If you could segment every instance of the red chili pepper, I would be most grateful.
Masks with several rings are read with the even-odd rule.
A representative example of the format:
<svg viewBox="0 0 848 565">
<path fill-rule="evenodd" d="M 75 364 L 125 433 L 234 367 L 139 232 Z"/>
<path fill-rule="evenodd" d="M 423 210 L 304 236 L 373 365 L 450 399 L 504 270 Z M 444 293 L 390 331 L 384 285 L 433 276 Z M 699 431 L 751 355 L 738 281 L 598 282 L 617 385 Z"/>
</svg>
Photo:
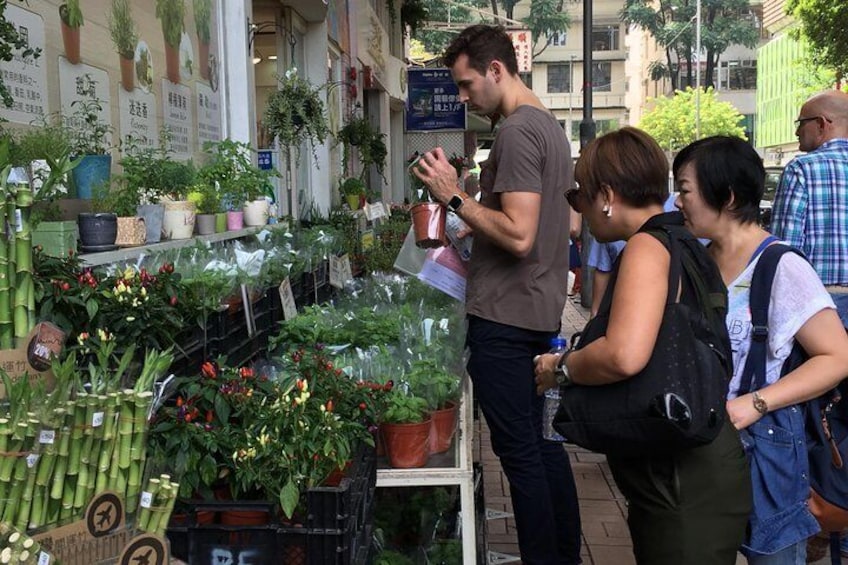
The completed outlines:
<svg viewBox="0 0 848 565">
<path fill-rule="evenodd" d="M 70 284 L 67 282 L 63 282 L 61 285 L 62 290 L 64 291 L 68 291 L 70 288 Z"/>
<path fill-rule="evenodd" d="M 302 379 L 298 379 L 296 382 L 296 388 L 300 391 L 302 391 L 304 387 L 304 382 Z"/>
<path fill-rule="evenodd" d="M 205 361 L 201 366 L 201 374 L 205 377 L 215 379 L 217 375 L 217 367 L 214 362 L 209 361 Z"/>
<path fill-rule="evenodd" d="M 326 410 L 329 412 L 333 412 L 334 406 L 333 400 L 331 399 L 327 401 L 326 406 Z"/>
<path fill-rule="evenodd" d="M 239 369 L 239 373 L 242 379 L 246 379 L 251 378 L 254 376 L 254 370 L 250 367 L 242 367 Z"/>
<path fill-rule="evenodd" d="M 176 402 L 177 407 L 179 407 L 183 406 L 184 402 L 184 399 L 180 396 L 178 396 Z"/>
<path fill-rule="evenodd" d="M 176 296 L 172 296 L 169 301 L 171 306 L 176 306 L 178 301 Z"/>
<path fill-rule="evenodd" d="M 206 413 L 206 421 L 207 423 L 211 423 L 214 419 L 214 413 L 210 408 Z"/>
<path fill-rule="evenodd" d="M 359 409 L 363 411 L 366 410 L 367 406 L 364 402 L 363 402 L 359 404 Z"/>
</svg>

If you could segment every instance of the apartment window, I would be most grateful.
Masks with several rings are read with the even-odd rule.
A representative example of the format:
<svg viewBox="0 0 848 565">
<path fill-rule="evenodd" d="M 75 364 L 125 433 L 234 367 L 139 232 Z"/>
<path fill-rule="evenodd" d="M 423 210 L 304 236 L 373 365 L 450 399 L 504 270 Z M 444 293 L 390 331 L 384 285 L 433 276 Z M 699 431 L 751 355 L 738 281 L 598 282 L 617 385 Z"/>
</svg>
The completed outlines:
<svg viewBox="0 0 848 565">
<path fill-rule="evenodd" d="M 556 32 L 549 36 L 548 41 L 549 45 L 554 46 L 565 46 L 567 41 L 567 33 L 564 31 Z"/>
<path fill-rule="evenodd" d="M 566 64 L 551 64 L 547 65 L 547 92 L 552 93 L 558 93 L 571 92 L 571 66 L 569 62 Z"/>
<path fill-rule="evenodd" d="M 612 63 L 607 61 L 608 62 L 599 62 L 593 63 L 593 75 L 592 79 L 593 85 L 593 91 L 598 92 L 607 92 L 611 91 L 611 81 L 612 83 L 611 71 Z"/>
<path fill-rule="evenodd" d="M 593 26 L 592 31 L 592 45 L 593 51 L 613 51 L 619 49 L 619 26 L 615 25 L 608 25 L 606 26 Z"/>
<path fill-rule="evenodd" d="M 756 89 L 757 60 L 731 60 L 729 61 L 720 61 L 717 71 L 717 78 L 714 72 L 714 82 L 719 90 L 751 90 Z"/>
<path fill-rule="evenodd" d="M 532 76 L 532 72 L 527 72 L 525 73 L 519 73 L 519 76 L 522 81 L 526 86 L 532 90 L 533 86 Z"/>
<path fill-rule="evenodd" d="M 620 128 L 618 119 L 600 119 L 595 120 L 596 136 L 599 136 L 616 130 Z M 579 140 L 580 136 L 580 124 L 582 120 L 582 116 L 580 117 L 575 117 L 571 127 L 571 135 L 572 139 Z"/>
</svg>

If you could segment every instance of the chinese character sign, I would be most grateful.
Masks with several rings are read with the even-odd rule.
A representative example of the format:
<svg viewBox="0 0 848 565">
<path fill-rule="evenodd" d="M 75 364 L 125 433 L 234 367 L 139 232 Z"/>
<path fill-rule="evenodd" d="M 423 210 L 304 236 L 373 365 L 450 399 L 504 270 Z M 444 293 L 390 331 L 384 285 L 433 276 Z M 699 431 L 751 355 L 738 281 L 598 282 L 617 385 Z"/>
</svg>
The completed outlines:
<svg viewBox="0 0 848 565">
<path fill-rule="evenodd" d="M 459 91 L 448 69 L 410 69 L 408 71 L 408 97 L 406 107 L 406 131 L 454 130 L 458 129 L 464 130 L 466 126 L 466 106 L 459 101 Z"/>
<path fill-rule="evenodd" d="M 21 55 L 21 50 L 12 50 L 12 60 L 0 62 L 0 73 L 13 99 L 12 108 L 7 108 L 0 103 L 0 117 L 15 123 L 28 124 L 48 113 L 47 88 L 47 73 L 45 57 L 24 59 Z M 10 4 L 6 8 L 6 19 L 26 40 L 30 47 L 44 50 L 46 45 L 44 23 L 41 16 Z"/>
<path fill-rule="evenodd" d="M 162 79 L 162 89 L 163 125 L 169 127 L 172 135 L 171 144 L 174 159 L 185 160 L 191 158 L 194 146 L 193 133 L 194 127 L 191 106 L 191 91 L 189 87 L 175 84 L 166 79 Z"/>
<path fill-rule="evenodd" d="M 508 30 L 507 33 L 510 37 L 513 43 L 515 49 L 518 65 L 518 69 L 520 73 L 527 73 L 531 72 L 532 60 L 532 42 L 530 30 Z"/>
</svg>

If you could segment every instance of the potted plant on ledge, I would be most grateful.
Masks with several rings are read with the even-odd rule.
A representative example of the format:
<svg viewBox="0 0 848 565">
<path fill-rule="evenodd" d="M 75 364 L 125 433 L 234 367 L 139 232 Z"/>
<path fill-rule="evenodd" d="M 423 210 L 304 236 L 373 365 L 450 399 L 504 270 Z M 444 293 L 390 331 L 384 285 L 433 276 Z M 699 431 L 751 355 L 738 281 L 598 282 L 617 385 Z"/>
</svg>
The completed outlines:
<svg viewBox="0 0 848 565">
<path fill-rule="evenodd" d="M 386 408 L 382 416 L 380 427 L 383 441 L 391 466 L 397 468 L 417 468 L 426 465 L 429 455 L 431 419 L 427 409 L 427 402 L 424 398 L 408 395 L 398 387 L 394 387 L 388 396 Z"/>
<path fill-rule="evenodd" d="M 221 197 L 215 185 L 210 182 L 200 181 L 190 187 L 188 195 L 188 199 L 196 204 L 197 213 L 196 222 L 196 230 L 199 235 L 209 235 L 215 233 L 216 214 L 220 211 L 221 205 Z"/>
<path fill-rule="evenodd" d="M 120 59 L 121 85 L 128 92 L 132 92 L 134 88 L 135 62 L 135 49 L 138 38 L 129 0 L 112 0 L 111 11 L 109 21 L 110 34 Z"/>
<path fill-rule="evenodd" d="M 346 201 L 351 210 L 356 210 L 361 207 L 362 199 L 366 193 L 366 188 L 365 184 L 360 178 L 354 177 L 348 177 L 340 184 L 340 192 Z"/>
<path fill-rule="evenodd" d="M 99 99 L 80 99 L 70 103 L 75 112 L 65 118 L 65 124 L 70 133 L 73 147 L 73 154 L 81 159 L 73 171 L 72 176 L 77 198 L 91 199 L 93 186 L 108 182 L 111 175 L 111 136 L 113 129 L 109 121 L 109 116 L 103 116 L 103 107 Z"/>
</svg>

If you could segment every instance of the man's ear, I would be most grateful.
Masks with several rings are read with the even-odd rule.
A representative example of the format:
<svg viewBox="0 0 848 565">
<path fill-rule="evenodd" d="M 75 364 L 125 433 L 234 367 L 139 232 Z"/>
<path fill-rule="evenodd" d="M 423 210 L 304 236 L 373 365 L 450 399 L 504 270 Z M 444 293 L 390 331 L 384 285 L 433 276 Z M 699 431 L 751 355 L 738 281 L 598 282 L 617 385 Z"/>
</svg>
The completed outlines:
<svg viewBox="0 0 848 565">
<path fill-rule="evenodd" d="M 493 76 L 497 82 L 501 79 L 503 72 L 503 66 L 500 61 L 495 59 L 490 63 L 489 67 L 492 72 Z"/>
</svg>

